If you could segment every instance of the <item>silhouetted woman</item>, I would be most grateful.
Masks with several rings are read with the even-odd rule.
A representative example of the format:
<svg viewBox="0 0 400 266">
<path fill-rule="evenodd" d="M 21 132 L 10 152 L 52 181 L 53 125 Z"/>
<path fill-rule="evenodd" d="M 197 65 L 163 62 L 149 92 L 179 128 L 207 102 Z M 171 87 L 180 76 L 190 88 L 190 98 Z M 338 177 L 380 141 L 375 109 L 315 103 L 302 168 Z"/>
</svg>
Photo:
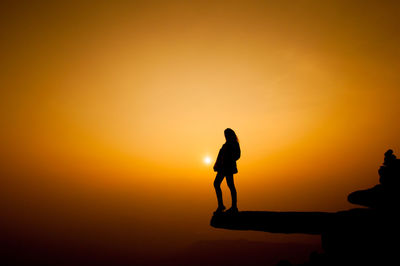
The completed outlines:
<svg viewBox="0 0 400 266">
<path fill-rule="evenodd" d="M 224 178 L 226 176 L 226 181 L 229 188 L 231 192 L 232 203 L 232 207 L 226 211 L 233 212 L 238 212 L 237 203 L 237 195 L 234 183 L 233 176 L 236 173 L 238 173 L 236 162 L 240 157 L 241 153 L 238 139 L 235 133 L 231 128 L 226 128 L 224 133 L 226 140 L 219 152 L 217 159 L 214 166 L 214 170 L 217 174 L 214 181 L 214 185 L 217 197 L 218 203 L 218 207 L 215 213 L 221 212 L 225 210 L 225 206 L 223 204 L 222 193 L 220 185 Z"/>
</svg>

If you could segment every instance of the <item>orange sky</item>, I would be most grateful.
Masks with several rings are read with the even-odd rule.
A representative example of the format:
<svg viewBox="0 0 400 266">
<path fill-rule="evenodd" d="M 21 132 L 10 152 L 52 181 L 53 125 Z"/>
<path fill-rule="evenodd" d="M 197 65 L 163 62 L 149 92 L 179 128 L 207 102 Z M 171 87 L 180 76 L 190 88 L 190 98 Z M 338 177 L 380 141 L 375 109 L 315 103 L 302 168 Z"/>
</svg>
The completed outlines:
<svg viewBox="0 0 400 266">
<path fill-rule="evenodd" d="M 47 224 L 49 216 L 68 215 L 76 209 L 90 228 L 93 217 L 117 216 L 132 210 L 126 219 L 134 226 L 143 226 L 149 235 L 154 227 L 175 238 L 189 233 L 192 239 L 215 239 L 223 237 L 258 237 L 257 233 L 223 232 L 211 229 L 208 222 L 216 203 L 212 183 L 214 176 L 212 167 L 203 163 L 203 157 L 209 156 L 214 160 L 224 140 L 223 130 L 229 126 L 238 133 L 243 155 L 238 162 L 239 173 L 235 176 L 240 210 L 267 210 L 332 211 L 352 207 L 345 199 L 349 192 L 374 185 L 378 180 L 377 170 L 383 159 L 383 153 L 390 147 L 400 156 L 399 100 L 400 40 L 398 16 L 400 5 L 382 1 L 237 1 L 115 1 L 111 4 L 98 1 L 72 4 L 5 4 L 0 18 L 2 33 L 1 96 L 0 100 L 3 185 L 1 195 L 8 201 L 6 215 Z M 223 182 L 225 200 L 230 201 Z"/>
</svg>

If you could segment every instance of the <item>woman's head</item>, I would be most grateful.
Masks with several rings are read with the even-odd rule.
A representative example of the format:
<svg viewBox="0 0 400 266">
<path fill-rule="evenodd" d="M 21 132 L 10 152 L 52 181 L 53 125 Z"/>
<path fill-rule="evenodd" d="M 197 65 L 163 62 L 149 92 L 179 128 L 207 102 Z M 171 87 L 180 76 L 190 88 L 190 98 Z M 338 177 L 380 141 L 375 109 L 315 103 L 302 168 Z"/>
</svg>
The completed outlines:
<svg viewBox="0 0 400 266">
<path fill-rule="evenodd" d="M 225 128 L 224 134 L 227 142 L 239 142 L 236 134 L 231 128 L 227 128 L 226 130 Z"/>
</svg>

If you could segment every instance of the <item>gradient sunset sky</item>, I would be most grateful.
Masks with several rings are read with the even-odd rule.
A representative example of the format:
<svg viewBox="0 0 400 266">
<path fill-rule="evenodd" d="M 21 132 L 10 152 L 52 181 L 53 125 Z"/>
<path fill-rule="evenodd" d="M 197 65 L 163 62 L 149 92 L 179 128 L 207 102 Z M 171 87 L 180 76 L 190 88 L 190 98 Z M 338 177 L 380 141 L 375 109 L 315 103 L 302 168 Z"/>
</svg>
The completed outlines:
<svg viewBox="0 0 400 266">
<path fill-rule="evenodd" d="M 119 243 L 188 243 L 201 239 L 234 239 L 238 238 L 291 241 L 296 237 L 248 232 L 230 232 L 211 228 L 208 222 L 217 204 L 212 183 L 216 174 L 204 160 L 207 155 L 214 161 L 224 140 L 223 130 L 228 127 L 236 131 L 243 151 L 235 177 L 239 210 L 310 211 L 335 211 L 353 207 L 345 200 L 349 192 L 378 184 L 377 170 L 383 161 L 383 153 L 390 148 L 400 156 L 400 21 L 400 4 L 395 1 L 242 1 L 64 1 L 28 1 L 3 3 L 1 9 L 1 90 L 0 105 L 1 172 L 2 221 L 11 232 L 20 232 L 22 227 L 34 236 L 45 231 L 49 234 L 67 238 L 66 228 L 77 235 L 100 235 Z M 222 185 L 226 206 L 231 202 L 225 181 Z"/>
</svg>

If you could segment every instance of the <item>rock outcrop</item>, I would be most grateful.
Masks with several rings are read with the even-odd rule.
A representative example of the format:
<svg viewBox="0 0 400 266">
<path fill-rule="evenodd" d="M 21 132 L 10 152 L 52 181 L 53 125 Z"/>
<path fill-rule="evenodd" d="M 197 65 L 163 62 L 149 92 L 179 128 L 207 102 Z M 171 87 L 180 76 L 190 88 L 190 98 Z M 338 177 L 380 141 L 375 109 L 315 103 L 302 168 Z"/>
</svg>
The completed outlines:
<svg viewBox="0 0 400 266">
<path fill-rule="evenodd" d="M 380 177 L 379 180 L 380 184 L 373 187 L 365 190 L 361 190 L 350 193 L 348 197 L 348 201 L 352 203 L 372 208 L 383 209 L 399 209 L 400 197 L 400 160 L 396 158 L 392 150 L 388 150 L 385 154 L 384 161 L 383 165 L 379 168 L 378 172 Z"/>
<path fill-rule="evenodd" d="M 399 236 L 398 232 L 399 220 L 394 213 L 365 208 L 363 209 L 354 209 L 332 213 L 316 212 L 263 212 L 247 211 L 230 214 L 223 213 L 214 215 L 211 220 L 211 227 L 235 230 L 250 230 L 277 233 L 292 233 L 315 234 L 321 235 L 322 247 L 326 253 L 329 262 L 334 264 L 357 263 L 368 263 L 373 262 L 380 265 L 384 265 L 383 263 L 392 261 L 397 254 L 396 251 L 398 247 L 397 241 Z"/>
</svg>

